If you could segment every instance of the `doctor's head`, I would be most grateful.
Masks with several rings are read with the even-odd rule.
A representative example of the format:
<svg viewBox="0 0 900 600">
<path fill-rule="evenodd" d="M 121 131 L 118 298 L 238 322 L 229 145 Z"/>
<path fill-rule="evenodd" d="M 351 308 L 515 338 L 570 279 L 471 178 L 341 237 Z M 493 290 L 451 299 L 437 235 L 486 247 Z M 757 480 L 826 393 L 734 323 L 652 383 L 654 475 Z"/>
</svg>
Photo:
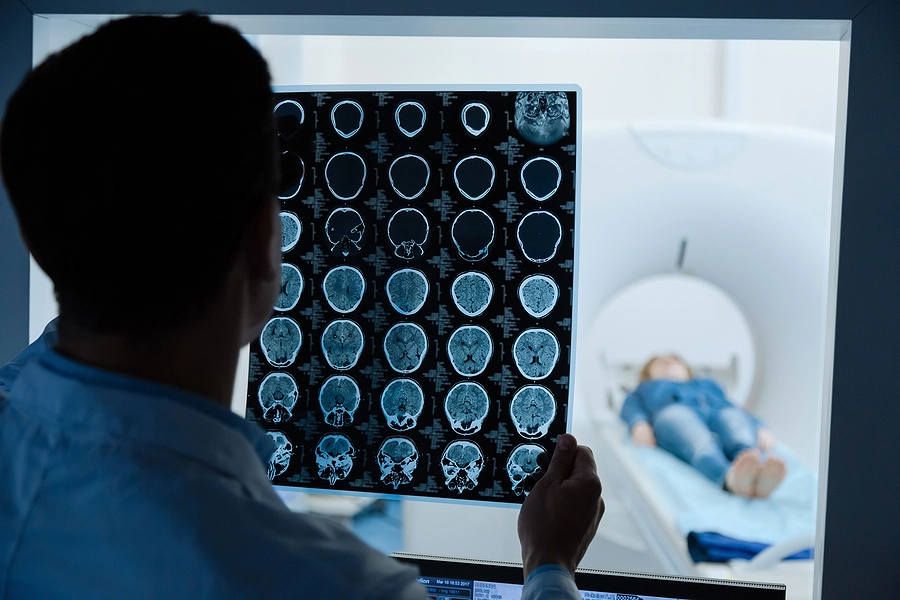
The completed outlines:
<svg viewBox="0 0 900 600">
<path fill-rule="evenodd" d="M 133 17 L 111 22 L 47 59 L 27 75 L 9 101 L 0 132 L 0 166 L 23 236 L 35 259 L 53 280 L 62 318 L 102 333 L 141 333 L 192 321 L 237 277 L 261 307 L 271 309 L 278 288 L 280 234 L 275 196 L 275 142 L 268 68 L 260 55 L 233 29 L 196 15 L 174 17 Z M 267 314 L 248 315 L 247 321 L 265 321 Z"/>
<path fill-rule="evenodd" d="M 693 372 L 684 360 L 674 353 L 655 356 L 645 363 L 639 374 L 639 378 L 640 382 L 655 380 L 666 380 L 683 382 L 688 381 L 693 378 Z"/>
</svg>

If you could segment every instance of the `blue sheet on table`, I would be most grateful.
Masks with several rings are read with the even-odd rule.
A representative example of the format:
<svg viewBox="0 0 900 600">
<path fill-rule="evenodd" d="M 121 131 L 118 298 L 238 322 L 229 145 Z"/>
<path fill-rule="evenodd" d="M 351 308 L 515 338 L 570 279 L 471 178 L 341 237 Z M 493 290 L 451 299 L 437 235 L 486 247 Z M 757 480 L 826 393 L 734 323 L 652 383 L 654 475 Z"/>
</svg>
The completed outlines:
<svg viewBox="0 0 900 600">
<path fill-rule="evenodd" d="M 733 559 L 742 559 L 749 560 L 765 549 L 770 545 L 756 542 L 741 540 L 721 535 L 714 532 L 690 532 L 687 537 L 688 551 L 694 562 L 727 562 Z M 794 560 L 811 559 L 814 551 L 810 548 L 788 556 L 783 560 Z"/>
</svg>

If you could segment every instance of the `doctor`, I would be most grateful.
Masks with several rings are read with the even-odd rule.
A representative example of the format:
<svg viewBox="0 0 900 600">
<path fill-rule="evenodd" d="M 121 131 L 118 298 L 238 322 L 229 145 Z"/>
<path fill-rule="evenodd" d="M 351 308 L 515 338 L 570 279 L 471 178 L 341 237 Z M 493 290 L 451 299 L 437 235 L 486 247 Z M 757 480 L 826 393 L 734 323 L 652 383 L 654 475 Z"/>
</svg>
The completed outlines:
<svg viewBox="0 0 900 600">
<path fill-rule="evenodd" d="M 276 160 L 268 71 L 264 61 L 235 30 L 196 16 L 142 17 L 114 21 L 51 57 L 29 74 L 10 100 L 0 132 L 0 165 L 26 244 L 53 281 L 60 308 L 57 342 L 51 332 L 0 373 L 0 598 L 425 598 L 412 570 L 371 549 L 344 528 L 325 519 L 289 512 L 272 489 L 264 467 L 274 449 L 267 434 L 228 410 L 239 349 L 257 336 L 272 310 L 280 283 L 280 232 L 275 188 Z M 591 452 L 564 434 L 547 469 L 520 511 L 519 530 L 527 581 L 524 598 L 578 598 L 571 575 L 595 533 L 604 506 Z"/>
</svg>

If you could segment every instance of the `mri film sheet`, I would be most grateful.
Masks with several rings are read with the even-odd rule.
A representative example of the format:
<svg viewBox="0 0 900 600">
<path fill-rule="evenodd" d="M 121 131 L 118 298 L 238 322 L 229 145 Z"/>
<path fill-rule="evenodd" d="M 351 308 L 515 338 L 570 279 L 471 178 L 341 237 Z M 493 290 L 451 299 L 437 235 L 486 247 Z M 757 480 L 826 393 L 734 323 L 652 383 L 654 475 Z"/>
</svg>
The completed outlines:
<svg viewBox="0 0 900 600">
<path fill-rule="evenodd" d="M 559 435 L 569 430 L 576 208 L 577 91 L 552 89 L 547 91 L 294 91 L 275 94 L 281 160 L 282 283 L 272 317 L 251 349 L 246 417 L 264 428 L 277 446 L 267 472 L 276 485 L 350 493 L 436 498 L 454 501 L 521 503 Z"/>
</svg>

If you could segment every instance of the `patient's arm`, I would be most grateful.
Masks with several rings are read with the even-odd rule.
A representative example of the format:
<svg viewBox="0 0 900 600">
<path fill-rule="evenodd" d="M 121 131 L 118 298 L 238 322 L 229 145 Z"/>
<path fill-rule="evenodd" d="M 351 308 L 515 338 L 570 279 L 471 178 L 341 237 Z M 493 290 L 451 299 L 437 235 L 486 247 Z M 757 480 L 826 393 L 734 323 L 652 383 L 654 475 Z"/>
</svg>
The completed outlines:
<svg viewBox="0 0 900 600">
<path fill-rule="evenodd" d="M 646 421 L 639 421 L 632 426 L 631 433 L 635 445 L 642 446 L 656 446 L 657 444 L 652 426 Z"/>
</svg>

